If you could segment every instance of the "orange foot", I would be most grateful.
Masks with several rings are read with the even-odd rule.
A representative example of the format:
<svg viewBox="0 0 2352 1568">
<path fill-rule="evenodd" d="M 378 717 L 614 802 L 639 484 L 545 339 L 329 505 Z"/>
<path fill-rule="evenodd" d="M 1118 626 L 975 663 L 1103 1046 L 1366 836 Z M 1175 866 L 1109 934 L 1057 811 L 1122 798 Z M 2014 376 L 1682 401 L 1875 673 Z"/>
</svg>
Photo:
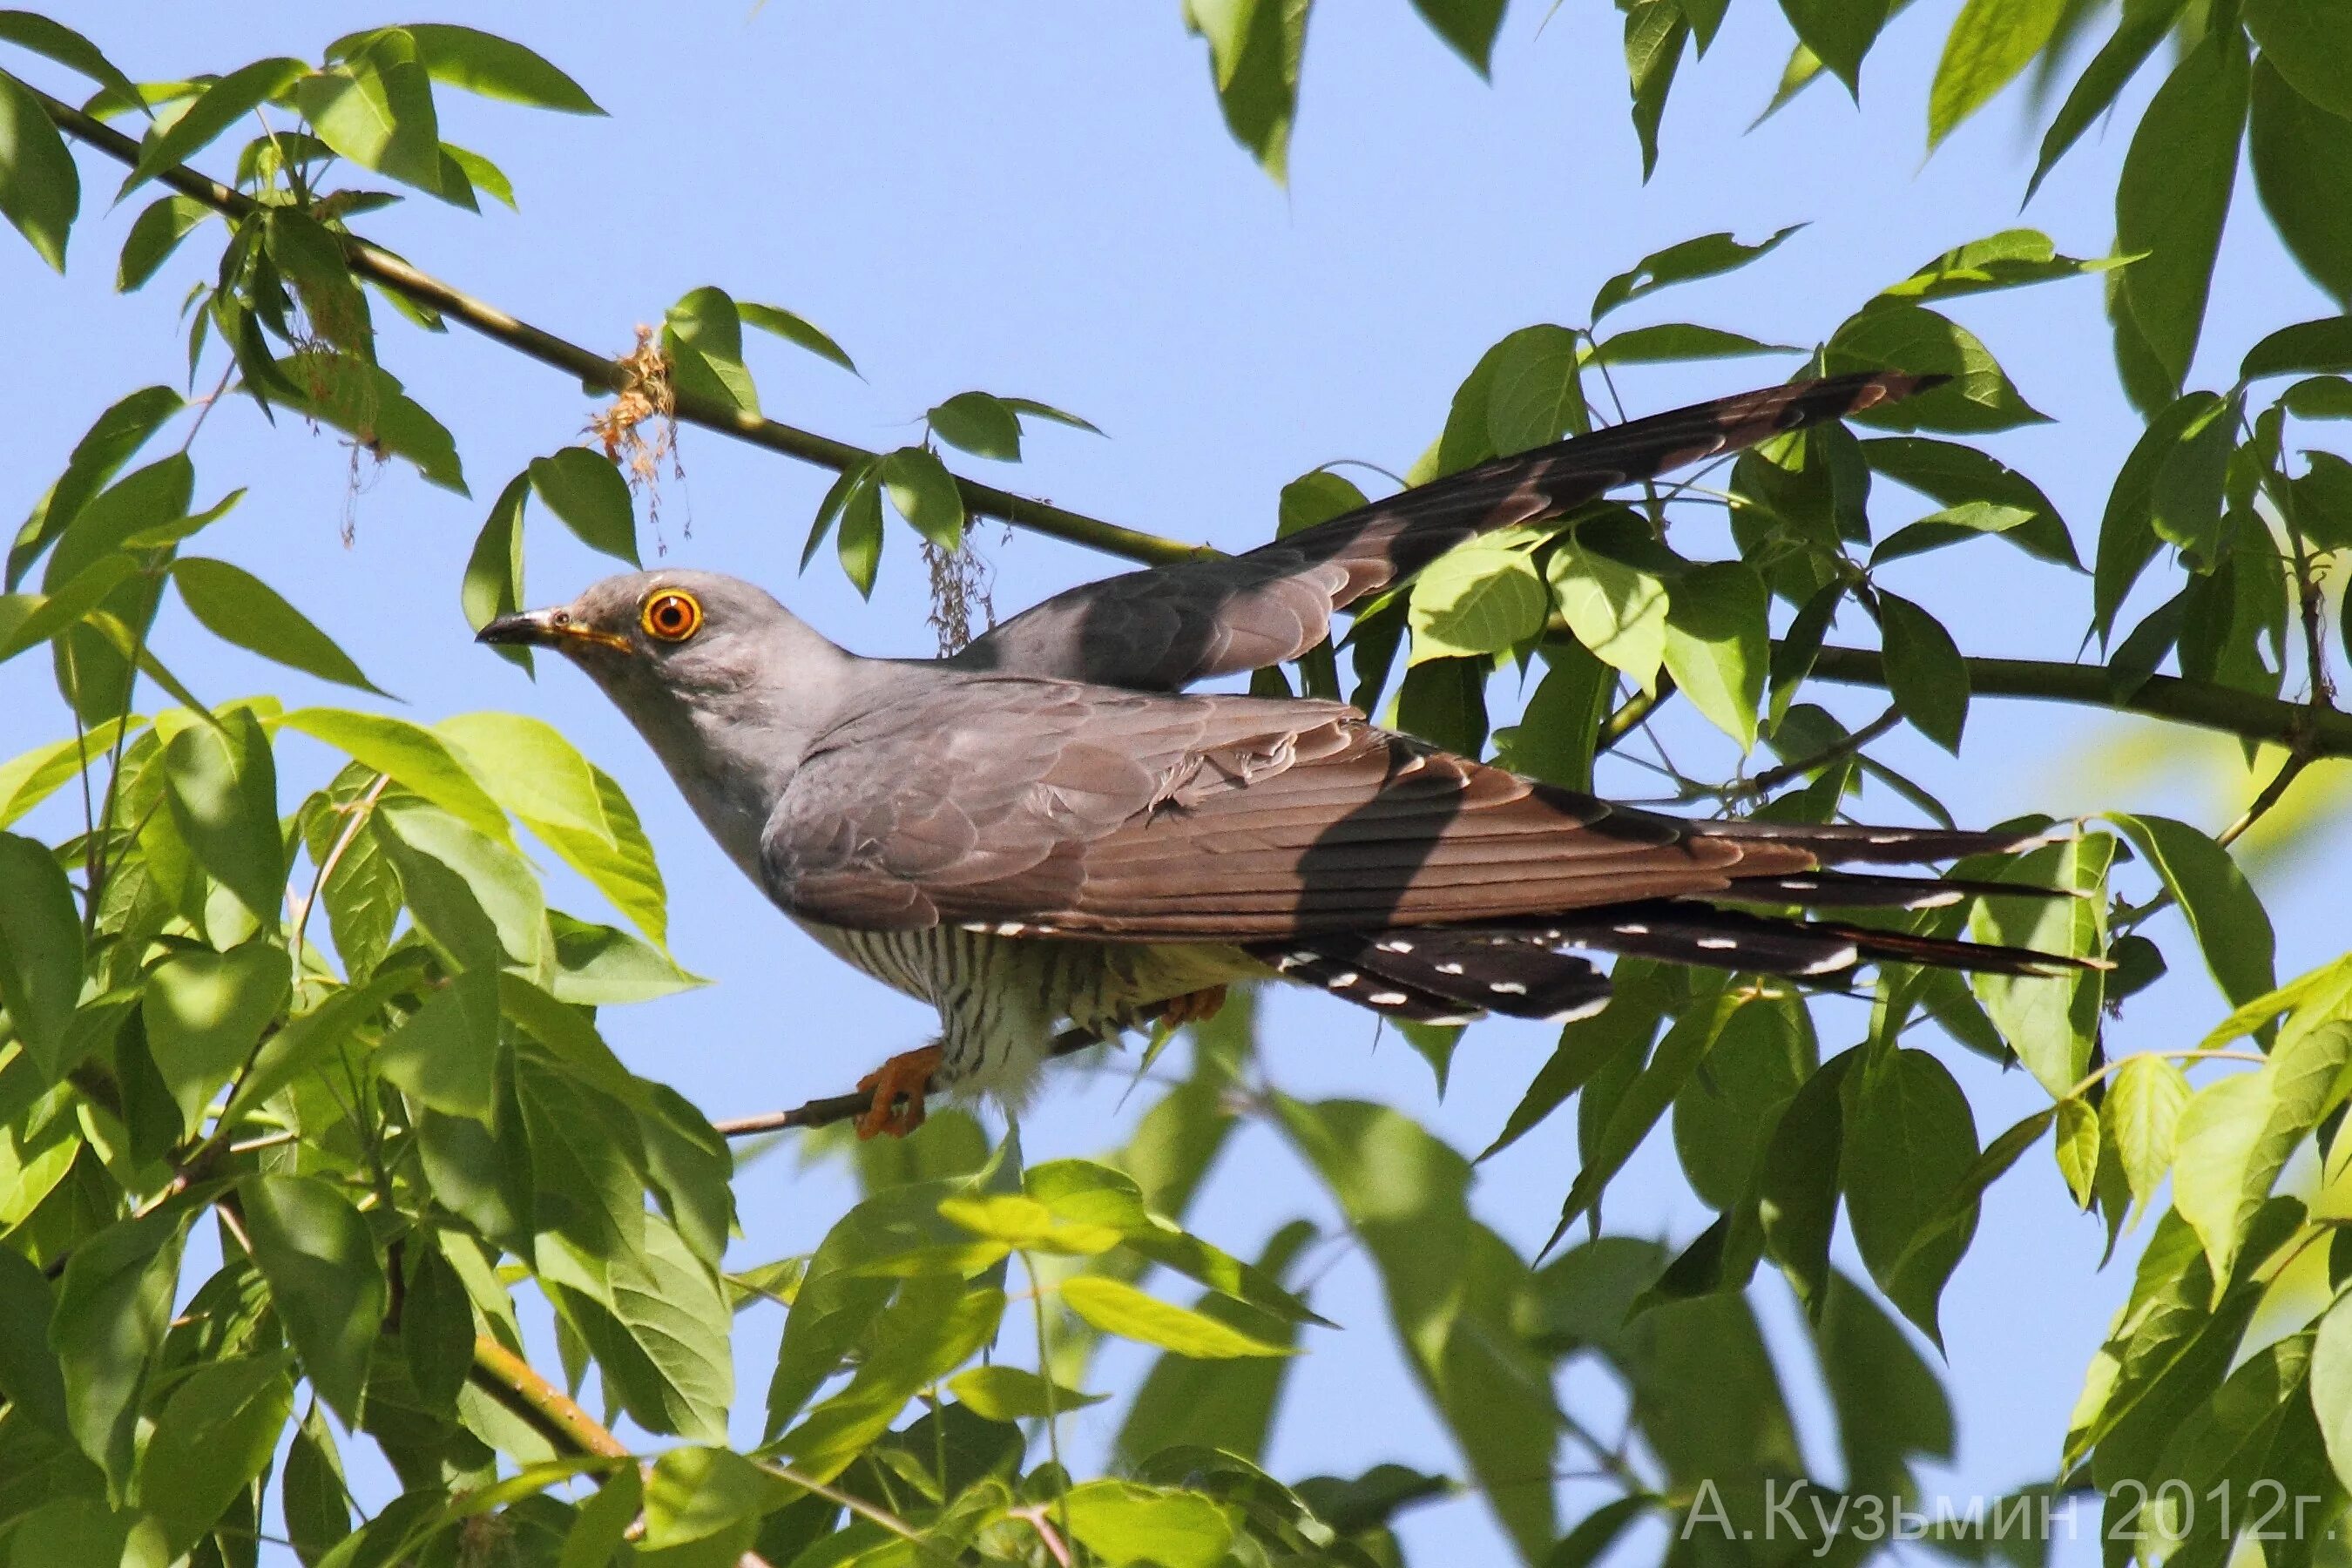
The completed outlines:
<svg viewBox="0 0 2352 1568">
<path fill-rule="evenodd" d="M 1160 1005 L 1157 1020 L 1171 1028 L 1212 1018 L 1223 1008 L 1228 992 L 1224 985 L 1217 985 L 1170 999 Z"/>
<path fill-rule="evenodd" d="M 857 1122 L 857 1136 L 864 1141 L 884 1134 L 902 1138 L 916 1130 L 926 1119 L 925 1097 L 942 1059 L 940 1047 L 932 1046 L 890 1057 L 877 1069 L 859 1080 L 857 1089 L 872 1090 L 870 1107 Z"/>
</svg>

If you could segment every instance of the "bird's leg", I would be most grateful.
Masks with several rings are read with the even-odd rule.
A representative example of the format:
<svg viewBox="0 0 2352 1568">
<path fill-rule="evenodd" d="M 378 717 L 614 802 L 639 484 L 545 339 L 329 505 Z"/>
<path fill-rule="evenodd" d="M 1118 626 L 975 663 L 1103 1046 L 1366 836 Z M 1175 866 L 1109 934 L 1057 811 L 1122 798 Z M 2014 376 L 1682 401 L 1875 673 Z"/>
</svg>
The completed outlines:
<svg viewBox="0 0 2352 1568">
<path fill-rule="evenodd" d="M 1171 1028 L 1213 1018 L 1222 1008 L 1226 999 L 1227 988 L 1221 984 L 1170 999 L 1160 1004 L 1157 1016 L 1159 1023 Z"/>
<path fill-rule="evenodd" d="M 885 1134 L 901 1138 L 910 1133 L 925 1121 L 925 1097 L 943 1058 L 940 1047 L 935 1045 L 892 1056 L 872 1073 L 858 1080 L 857 1089 L 871 1091 L 871 1105 L 857 1123 L 857 1136 L 863 1141 Z"/>
</svg>

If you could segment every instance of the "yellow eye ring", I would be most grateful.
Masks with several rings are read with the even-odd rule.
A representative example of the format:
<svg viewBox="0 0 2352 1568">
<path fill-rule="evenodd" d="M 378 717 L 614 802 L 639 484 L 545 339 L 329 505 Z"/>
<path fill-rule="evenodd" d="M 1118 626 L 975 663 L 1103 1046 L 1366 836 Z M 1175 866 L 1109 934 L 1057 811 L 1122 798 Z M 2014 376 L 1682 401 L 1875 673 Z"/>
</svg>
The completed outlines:
<svg viewBox="0 0 2352 1568">
<path fill-rule="evenodd" d="M 702 626 L 704 616 L 701 605 L 691 594 L 676 588 L 661 590 L 648 596 L 641 608 L 640 626 L 647 636 L 663 642 L 680 643 L 693 637 Z"/>
</svg>

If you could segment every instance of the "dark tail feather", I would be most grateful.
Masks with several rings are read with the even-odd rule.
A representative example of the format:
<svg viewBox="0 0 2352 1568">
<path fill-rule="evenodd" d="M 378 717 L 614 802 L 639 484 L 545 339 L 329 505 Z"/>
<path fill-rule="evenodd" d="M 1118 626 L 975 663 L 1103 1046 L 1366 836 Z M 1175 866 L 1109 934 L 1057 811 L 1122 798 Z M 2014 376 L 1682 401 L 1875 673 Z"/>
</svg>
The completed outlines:
<svg viewBox="0 0 2352 1568">
<path fill-rule="evenodd" d="M 1738 879 L 1717 898 L 1727 901 L 1795 905 L 1816 908 L 1918 910 L 1948 907 L 1964 901 L 1994 897 L 2053 900 L 2083 896 L 2069 889 L 1958 879 L 1897 877 L 1826 870 Z"/>
<path fill-rule="evenodd" d="M 2011 975 L 2056 975 L 2074 970 L 2104 967 L 2103 962 L 1825 921 L 1777 918 L 1680 900 L 1655 900 L 1586 911 L 1542 923 L 1542 933 L 1550 940 L 1620 953 L 1688 964 L 1804 977 L 1835 974 L 1864 962 L 1890 962 Z"/>
<path fill-rule="evenodd" d="M 1785 824 L 1748 818 L 1706 822 L 1693 828 L 1706 837 L 1768 842 L 1796 847 L 1813 854 L 1822 864 L 1916 864 L 1953 860 L 1985 854 L 2015 853 L 2075 837 L 2072 823 L 2062 823 L 2044 829 L 2006 831 L 1876 826 L 1844 824 Z"/>
<path fill-rule="evenodd" d="M 1465 1022 L 1489 1012 L 1515 1017 L 1557 1021 L 1587 1016 L 1605 1005 L 1610 994 L 1609 978 L 1581 955 L 1559 952 L 1538 933 L 1506 929 L 1429 927 L 1377 933 L 1325 935 L 1252 951 L 1290 979 L 1320 986 L 1345 999 L 1391 1016 L 1434 1023 Z"/>
</svg>

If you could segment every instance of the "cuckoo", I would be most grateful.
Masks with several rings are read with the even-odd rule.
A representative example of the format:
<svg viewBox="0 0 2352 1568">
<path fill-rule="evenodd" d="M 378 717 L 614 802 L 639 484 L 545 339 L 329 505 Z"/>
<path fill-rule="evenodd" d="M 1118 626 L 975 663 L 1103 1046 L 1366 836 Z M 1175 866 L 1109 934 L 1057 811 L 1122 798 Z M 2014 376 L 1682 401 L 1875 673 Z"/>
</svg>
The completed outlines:
<svg viewBox="0 0 2352 1568">
<path fill-rule="evenodd" d="M 1943 906 L 1989 890 L 1936 877 L 1854 868 L 1921 865 L 2026 847 L 2023 834 L 1684 818 L 1606 803 L 1386 730 L 1339 702 L 1183 691 L 1189 684 L 1293 659 L 1325 640 L 1334 614 L 1411 576 L 1455 543 L 1496 528 L 1560 517 L 1615 487 L 1909 395 L 1920 378 L 1879 374 L 1798 382 L 1618 425 L 1464 470 L 1244 552 L 1129 573 L 1058 595 L 940 659 L 865 658 L 839 648 L 751 584 L 702 571 L 662 570 L 609 577 L 567 605 L 493 619 L 480 638 L 554 648 L 586 673 L 634 723 L 729 858 L 818 942 L 871 976 L 938 1008 L 938 1041 L 893 1057 L 859 1086 L 875 1091 L 861 1133 L 905 1133 L 921 1120 L 924 1093 L 950 1088 L 1020 1104 L 1058 1026 L 1109 1033 L 1142 1021 L 1201 1016 L 1236 980 L 1276 974 L 1404 1021 L 1575 1017 L 1605 1005 L 1610 981 L 1585 953 L 1604 952 L 1785 976 L 1827 977 L 1874 961 L 2036 974 L 2076 960 L 1885 930 L 1835 912 Z"/>
</svg>

